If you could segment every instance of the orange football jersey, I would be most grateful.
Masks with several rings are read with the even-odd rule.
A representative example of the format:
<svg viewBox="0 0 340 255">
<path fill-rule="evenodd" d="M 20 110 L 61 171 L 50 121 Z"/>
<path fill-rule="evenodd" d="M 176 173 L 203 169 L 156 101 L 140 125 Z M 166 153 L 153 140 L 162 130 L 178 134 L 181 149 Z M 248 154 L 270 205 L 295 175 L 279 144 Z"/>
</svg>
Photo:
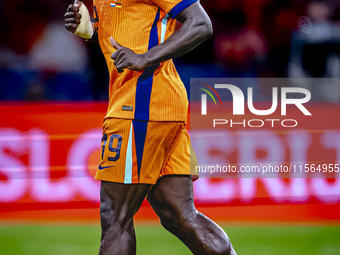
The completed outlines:
<svg viewBox="0 0 340 255">
<path fill-rule="evenodd" d="M 187 117 L 188 103 L 186 90 L 176 70 L 172 60 L 169 60 L 148 68 L 142 72 L 127 70 L 126 68 L 123 73 L 119 73 L 113 63 L 111 56 L 115 51 L 110 42 L 110 37 L 113 37 L 120 45 L 132 49 L 135 53 L 140 54 L 144 53 L 153 47 L 160 44 L 166 40 L 175 30 L 176 21 L 173 17 L 198 0 L 100 0 L 94 0 L 94 13 L 100 46 L 105 57 L 110 75 L 109 98 L 109 104 L 106 118 L 110 117 L 151 121 L 186 121 Z"/>
</svg>

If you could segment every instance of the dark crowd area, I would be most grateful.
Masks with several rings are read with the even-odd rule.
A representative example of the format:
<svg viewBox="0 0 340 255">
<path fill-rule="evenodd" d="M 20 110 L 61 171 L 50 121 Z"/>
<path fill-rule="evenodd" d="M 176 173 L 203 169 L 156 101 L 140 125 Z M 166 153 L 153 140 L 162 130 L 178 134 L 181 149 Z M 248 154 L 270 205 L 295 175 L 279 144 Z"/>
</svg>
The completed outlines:
<svg viewBox="0 0 340 255">
<path fill-rule="evenodd" d="M 327 1 L 313 0 L 201 0 L 201 4 L 206 10 L 212 20 L 214 31 L 213 37 L 189 53 L 174 60 L 178 71 L 186 87 L 190 86 L 190 78 L 204 77 L 208 78 L 225 77 L 248 78 L 259 77 L 282 78 L 340 78 L 340 0 Z M 104 100 L 108 98 L 108 74 L 106 64 L 99 47 L 71 34 L 65 29 L 63 16 L 72 0 L 0 0 L 0 83 L 0 100 Z M 331 101 L 339 101 L 340 93 L 331 90 L 325 97 L 329 97 Z M 92 11 L 92 1 L 84 0 L 85 5 Z M 310 85 L 298 84 L 306 87 Z"/>
</svg>

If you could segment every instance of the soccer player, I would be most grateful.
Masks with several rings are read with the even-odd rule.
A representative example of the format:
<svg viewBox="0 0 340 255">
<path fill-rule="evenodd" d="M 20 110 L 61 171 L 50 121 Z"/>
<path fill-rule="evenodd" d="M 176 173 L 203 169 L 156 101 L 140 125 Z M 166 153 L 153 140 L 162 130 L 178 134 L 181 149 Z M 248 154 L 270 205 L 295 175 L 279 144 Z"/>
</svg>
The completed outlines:
<svg viewBox="0 0 340 255">
<path fill-rule="evenodd" d="M 193 198 L 193 182 L 189 164 L 197 164 L 196 156 L 191 150 L 189 135 L 185 128 L 188 106 L 186 90 L 171 60 L 186 53 L 212 35 L 212 28 L 210 20 L 198 0 L 93 0 L 95 23 L 91 23 L 88 11 L 83 3 L 77 0 L 70 5 L 65 16 L 65 27 L 71 32 L 91 41 L 98 41 L 106 60 L 110 76 L 109 93 L 110 97 L 107 114 L 104 120 L 103 131 L 101 161 L 95 177 L 101 181 L 100 199 L 101 203 L 100 210 L 102 233 L 99 255 L 115 255 L 136 254 L 136 241 L 133 218 L 146 197 L 165 228 L 180 239 L 194 254 L 236 254 L 226 233 L 215 223 L 195 209 Z M 183 24 L 175 32 L 176 20 Z"/>
</svg>

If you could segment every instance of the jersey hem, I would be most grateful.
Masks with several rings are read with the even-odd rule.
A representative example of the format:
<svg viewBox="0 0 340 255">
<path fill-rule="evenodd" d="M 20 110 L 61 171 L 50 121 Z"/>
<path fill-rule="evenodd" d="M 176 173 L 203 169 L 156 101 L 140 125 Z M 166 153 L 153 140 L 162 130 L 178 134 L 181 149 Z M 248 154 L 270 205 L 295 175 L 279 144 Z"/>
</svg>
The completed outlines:
<svg viewBox="0 0 340 255">
<path fill-rule="evenodd" d="M 190 176 L 190 177 L 193 181 L 193 182 L 199 179 L 199 177 L 198 175 L 186 174 L 167 174 L 159 176 L 156 180 L 152 181 L 153 180 L 147 181 L 143 181 L 136 183 L 126 183 L 118 181 L 115 178 L 114 180 L 110 178 L 103 178 L 96 176 L 93 178 L 96 180 L 108 182 L 124 184 L 128 185 L 143 184 L 148 184 L 155 185 L 159 179 L 163 177 L 164 176 Z"/>
<path fill-rule="evenodd" d="M 148 121 L 153 122 L 182 122 L 187 123 L 187 116 L 185 116 L 181 115 L 180 117 L 176 116 L 175 116 L 172 118 L 161 118 L 158 116 L 150 116 L 149 119 L 139 118 L 141 117 L 136 116 L 133 118 L 124 116 L 112 115 L 108 115 L 103 119 L 105 120 L 109 118 L 125 119 L 130 120 Z"/>
</svg>

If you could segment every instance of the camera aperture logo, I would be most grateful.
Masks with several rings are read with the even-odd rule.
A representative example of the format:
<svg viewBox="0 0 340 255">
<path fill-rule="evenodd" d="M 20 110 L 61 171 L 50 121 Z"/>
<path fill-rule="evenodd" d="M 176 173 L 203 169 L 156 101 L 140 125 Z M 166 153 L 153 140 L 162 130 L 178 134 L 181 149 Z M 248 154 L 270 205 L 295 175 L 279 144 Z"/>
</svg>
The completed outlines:
<svg viewBox="0 0 340 255">
<path fill-rule="evenodd" d="M 247 105 L 250 112 L 255 115 L 260 116 L 266 116 L 266 118 L 260 118 L 240 121 L 236 121 L 232 119 L 213 119 L 213 126 L 214 128 L 220 125 L 227 125 L 231 127 L 242 127 L 259 128 L 270 125 L 271 127 L 275 127 L 279 122 L 282 127 L 293 128 L 298 126 L 298 121 L 294 119 L 272 119 L 268 117 L 278 109 L 278 100 L 279 96 L 277 87 L 272 87 L 272 103 L 270 109 L 260 110 L 255 108 L 253 100 L 253 87 L 247 87 Z M 213 99 L 216 107 L 217 103 L 215 98 L 211 91 L 217 96 L 222 107 L 223 105 L 220 95 L 215 89 L 224 89 L 227 93 L 227 91 L 231 92 L 232 98 L 233 116 L 245 116 L 245 97 L 243 91 L 237 86 L 229 84 L 215 84 L 214 87 L 203 83 L 199 83 L 207 88 L 198 88 L 204 92 L 201 96 L 201 116 L 208 115 L 207 94 Z M 281 87 L 281 116 L 287 116 L 287 105 L 294 105 L 306 116 L 313 116 L 304 105 L 305 104 L 310 101 L 311 97 L 310 91 L 304 88 L 290 87 Z M 287 98 L 287 94 L 303 95 L 303 98 Z"/>
<path fill-rule="evenodd" d="M 201 97 L 202 102 L 201 107 L 202 115 L 207 115 L 207 100 L 207 94 L 211 97 L 213 100 L 215 104 L 216 107 L 217 105 L 217 103 L 213 95 L 208 90 L 203 88 L 198 88 L 205 92 L 208 93 L 206 94 L 202 94 Z M 206 87 L 210 89 L 217 97 L 218 98 L 221 105 L 222 107 L 222 102 L 220 97 L 216 90 L 208 84 L 200 83 L 201 84 Z"/>
</svg>

